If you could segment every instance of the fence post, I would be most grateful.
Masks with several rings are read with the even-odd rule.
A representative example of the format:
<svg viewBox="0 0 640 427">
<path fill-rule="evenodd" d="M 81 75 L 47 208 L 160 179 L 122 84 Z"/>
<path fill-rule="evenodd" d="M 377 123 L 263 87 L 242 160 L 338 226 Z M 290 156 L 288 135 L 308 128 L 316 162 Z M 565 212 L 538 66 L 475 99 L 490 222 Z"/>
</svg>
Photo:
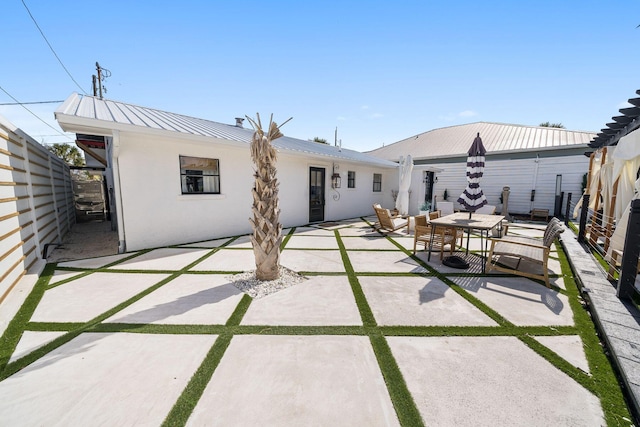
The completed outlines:
<svg viewBox="0 0 640 427">
<path fill-rule="evenodd" d="M 582 204 L 579 228 L 578 238 L 578 242 L 585 243 L 586 227 L 588 210 L 590 195 L 585 193 L 582 197 Z"/>
<path fill-rule="evenodd" d="M 572 193 L 569 192 L 567 196 L 567 200 L 565 214 L 564 222 L 568 227 L 570 216 L 570 210 L 571 205 Z"/>
<path fill-rule="evenodd" d="M 621 272 L 617 287 L 617 296 L 621 299 L 631 299 L 634 292 L 635 284 L 637 273 L 638 258 L 640 254 L 640 199 L 631 201 L 631 205 L 622 259 Z"/>
</svg>

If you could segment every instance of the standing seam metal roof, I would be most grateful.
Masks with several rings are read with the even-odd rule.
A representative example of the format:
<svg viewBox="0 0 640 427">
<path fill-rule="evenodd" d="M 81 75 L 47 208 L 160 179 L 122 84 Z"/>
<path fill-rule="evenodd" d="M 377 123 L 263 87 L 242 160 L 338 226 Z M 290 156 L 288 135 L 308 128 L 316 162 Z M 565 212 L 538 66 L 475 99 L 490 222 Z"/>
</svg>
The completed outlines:
<svg viewBox="0 0 640 427">
<path fill-rule="evenodd" d="M 467 124 L 435 129 L 368 152 L 368 154 L 388 160 L 395 160 L 410 153 L 414 159 L 424 159 L 445 158 L 465 156 L 475 137 L 479 132 L 488 154 L 518 151 L 528 151 L 545 150 L 583 145 L 586 147 L 590 140 L 595 136 L 595 132 L 573 131 L 555 128 L 494 123 L 488 122 L 478 122 Z"/>
<path fill-rule="evenodd" d="M 254 130 L 240 127 L 158 110 L 90 96 L 84 96 L 74 93 L 55 111 L 55 117 L 64 128 L 73 129 L 74 123 L 73 118 L 91 119 L 95 128 L 109 130 L 129 126 L 153 129 L 221 139 L 250 144 Z M 326 157 L 338 160 L 362 163 L 388 168 L 397 168 L 397 164 L 377 157 L 351 150 L 314 142 L 283 136 L 272 143 L 277 150 L 315 156 Z"/>
</svg>

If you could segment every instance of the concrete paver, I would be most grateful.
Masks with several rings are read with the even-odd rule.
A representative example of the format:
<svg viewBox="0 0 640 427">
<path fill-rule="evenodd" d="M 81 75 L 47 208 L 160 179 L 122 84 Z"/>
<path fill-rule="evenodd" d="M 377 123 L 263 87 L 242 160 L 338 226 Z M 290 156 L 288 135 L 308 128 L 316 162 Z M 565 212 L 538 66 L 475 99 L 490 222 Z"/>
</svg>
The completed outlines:
<svg viewBox="0 0 640 427">
<path fill-rule="evenodd" d="M 473 295 L 514 324 L 521 326 L 554 325 L 573 325 L 573 313 L 568 302 L 568 297 L 555 290 L 547 288 L 542 285 L 522 277 L 452 277 L 451 280 Z"/>
<path fill-rule="evenodd" d="M 217 425 L 256 426 L 300 426 L 307 425 L 330 426 L 344 425 L 359 426 L 390 426 L 399 425 L 387 390 L 368 338 L 359 336 L 234 336 L 225 355 L 204 392 L 187 424 L 191 426 L 207 425 L 214 419 Z"/>
<path fill-rule="evenodd" d="M 352 251 L 348 251 L 348 256 L 355 272 L 380 272 L 381 268 L 380 265 L 384 264 L 384 268 L 385 272 L 422 273 L 427 273 L 427 270 L 421 266 L 414 260 L 404 253 L 399 251 L 393 252 L 376 252 L 375 254 L 369 251 Z"/>
<path fill-rule="evenodd" d="M 148 252 L 120 263 L 110 268 L 113 269 L 142 270 L 179 270 L 194 262 L 208 253 L 208 250 L 187 248 L 160 248 Z"/>
<path fill-rule="evenodd" d="M 9 362 L 13 362 L 50 342 L 59 337 L 65 334 L 65 332 L 39 331 L 25 331 L 22 336 L 14 352 L 11 356 Z"/>
<path fill-rule="evenodd" d="M 114 307 L 164 279 L 169 276 L 162 274 L 153 274 L 139 273 L 135 274 L 111 273 L 99 273 L 91 274 L 56 287 L 46 291 L 31 318 L 32 322 L 86 322 Z"/>
<path fill-rule="evenodd" d="M 432 277 L 360 277 L 359 281 L 370 305 L 378 324 L 383 325 L 451 326 L 498 326 L 495 322 L 459 295 L 440 280 Z"/>
<path fill-rule="evenodd" d="M 311 236 L 305 235 L 301 236 L 293 235 L 289 240 L 285 248 L 292 249 L 339 249 L 337 241 L 333 235 L 323 236 Z"/>
<path fill-rule="evenodd" d="M 427 425 L 442 426 L 473 426 L 520 425 L 544 427 L 554 425 L 597 426 L 605 425 L 602 409 L 597 398 L 573 380 L 544 360 L 515 337 L 388 337 L 389 344 L 422 416 Z"/>
<path fill-rule="evenodd" d="M 322 272 L 345 272 L 343 261 L 339 250 L 307 250 L 285 249 L 281 254 L 281 265 L 295 271 Z"/>
<path fill-rule="evenodd" d="M 104 425 L 160 425 L 212 345 L 217 336 L 110 333 L 85 333 L 46 355 L 21 371 L 0 383 L 0 412 L 3 425 L 14 426 L 58 425 L 63 426 Z"/>
<path fill-rule="evenodd" d="M 252 250 L 238 249 L 239 250 L 221 249 L 197 264 L 189 270 L 194 271 L 250 271 L 256 268 Z"/>
<path fill-rule="evenodd" d="M 243 293 L 230 283 L 226 275 L 215 275 L 183 275 L 174 279 L 160 288 L 105 320 L 105 322 L 155 324 L 225 324 L 242 297 Z"/>
<path fill-rule="evenodd" d="M 384 250 L 398 250 L 397 246 L 384 237 L 368 236 L 362 237 L 346 237 L 342 239 L 343 244 L 347 250 L 367 249 Z"/>
<path fill-rule="evenodd" d="M 570 363 L 584 372 L 589 373 L 590 371 L 584 350 L 582 341 L 580 337 L 576 335 L 567 335 L 565 336 L 538 336 L 534 338 L 542 344 L 556 353 Z"/>
<path fill-rule="evenodd" d="M 362 323 L 347 276 L 312 276 L 308 280 L 289 288 L 253 301 L 241 323 L 245 325 L 301 325 L 308 326 L 361 325 Z"/>
</svg>

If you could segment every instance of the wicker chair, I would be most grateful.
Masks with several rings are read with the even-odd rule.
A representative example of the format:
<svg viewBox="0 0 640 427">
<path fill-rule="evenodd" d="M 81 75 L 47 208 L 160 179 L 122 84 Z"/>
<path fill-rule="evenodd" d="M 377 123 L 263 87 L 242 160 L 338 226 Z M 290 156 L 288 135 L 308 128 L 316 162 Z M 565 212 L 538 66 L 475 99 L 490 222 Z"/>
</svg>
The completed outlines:
<svg viewBox="0 0 640 427">
<path fill-rule="evenodd" d="M 550 287 L 548 272 L 548 258 L 551 246 L 560 233 L 564 232 L 564 226 L 557 218 L 553 218 L 546 227 L 542 241 L 538 239 L 527 237 L 506 236 L 499 239 L 490 238 L 491 243 L 491 247 L 488 258 L 487 273 L 493 269 L 499 271 L 513 274 L 544 281 L 546 286 Z M 542 269 L 542 274 L 537 274 L 518 270 L 521 259 L 525 259 L 541 265 Z M 518 258 L 518 262 L 514 268 L 509 268 L 498 264 L 499 256 L 513 257 Z M 496 260 L 493 256 L 497 256 Z"/>
</svg>

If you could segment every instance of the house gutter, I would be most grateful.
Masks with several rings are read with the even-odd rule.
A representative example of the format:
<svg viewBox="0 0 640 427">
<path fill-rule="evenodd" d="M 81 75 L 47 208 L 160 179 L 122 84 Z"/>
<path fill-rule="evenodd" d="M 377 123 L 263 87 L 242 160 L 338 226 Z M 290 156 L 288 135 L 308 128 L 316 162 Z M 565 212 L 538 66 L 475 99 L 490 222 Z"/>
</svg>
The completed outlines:
<svg viewBox="0 0 640 427">
<path fill-rule="evenodd" d="M 112 165 L 113 169 L 114 191 L 116 198 L 116 212 L 118 235 L 118 253 L 126 253 L 126 240 L 124 223 L 122 201 L 119 165 L 120 139 L 119 130 L 113 130 L 112 135 Z"/>
</svg>

